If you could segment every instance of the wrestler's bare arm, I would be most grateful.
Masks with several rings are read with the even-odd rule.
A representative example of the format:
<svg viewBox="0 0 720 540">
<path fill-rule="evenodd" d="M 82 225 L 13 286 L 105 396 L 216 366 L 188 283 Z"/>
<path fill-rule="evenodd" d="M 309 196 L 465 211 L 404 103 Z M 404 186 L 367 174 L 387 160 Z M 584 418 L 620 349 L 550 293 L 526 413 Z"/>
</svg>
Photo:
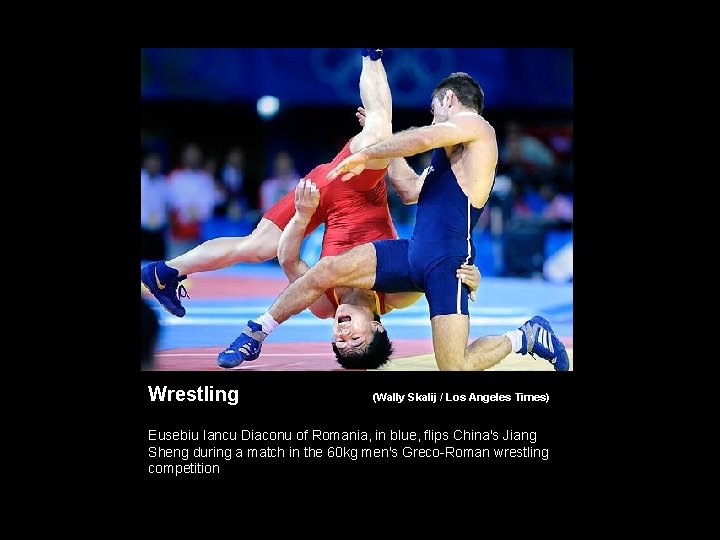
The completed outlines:
<svg viewBox="0 0 720 540">
<path fill-rule="evenodd" d="M 294 282 L 308 271 L 310 267 L 300 257 L 300 251 L 307 227 L 319 203 L 320 194 L 318 189 L 312 182 L 302 179 L 296 188 L 295 197 L 296 212 L 291 219 L 281 234 L 278 249 L 278 260 L 290 283 Z M 320 296 L 308 309 L 316 316 L 323 319 L 333 317 L 335 313 L 335 307 L 326 296 Z"/>
</svg>

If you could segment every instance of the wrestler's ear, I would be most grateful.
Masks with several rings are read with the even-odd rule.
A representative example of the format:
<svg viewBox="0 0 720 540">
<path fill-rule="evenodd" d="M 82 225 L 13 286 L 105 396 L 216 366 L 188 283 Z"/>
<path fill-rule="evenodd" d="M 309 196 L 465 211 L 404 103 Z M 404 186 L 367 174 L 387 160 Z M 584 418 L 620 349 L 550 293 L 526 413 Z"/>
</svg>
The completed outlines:
<svg viewBox="0 0 720 540">
<path fill-rule="evenodd" d="M 445 97 L 447 100 L 446 106 L 450 108 L 453 104 L 452 100 L 455 95 L 453 91 L 449 89 L 447 91 L 446 89 Z"/>
<path fill-rule="evenodd" d="M 371 321 L 371 327 L 373 331 L 385 332 L 385 330 L 382 324 L 378 321 Z"/>
</svg>

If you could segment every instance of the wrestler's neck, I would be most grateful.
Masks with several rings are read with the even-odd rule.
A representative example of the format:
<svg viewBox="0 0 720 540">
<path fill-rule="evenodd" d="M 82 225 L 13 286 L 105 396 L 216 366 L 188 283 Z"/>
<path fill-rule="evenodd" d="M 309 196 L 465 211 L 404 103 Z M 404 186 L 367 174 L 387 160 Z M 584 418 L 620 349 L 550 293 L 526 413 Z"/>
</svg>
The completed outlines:
<svg viewBox="0 0 720 540">
<path fill-rule="evenodd" d="M 375 307 L 376 302 L 375 298 L 375 294 L 373 291 L 364 289 L 337 287 L 335 290 L 337 296 L 340 304 L 350 304 L 362 307 L 367 307 L 372 311 Z"/>
<path fill-rule="evenodd" d="M 477 112 L 471 109 L 461 108 L 454 112 L 449 115 L 449 118 L 454 118 L 460 116 L 480 116 Z"/>
</svg>

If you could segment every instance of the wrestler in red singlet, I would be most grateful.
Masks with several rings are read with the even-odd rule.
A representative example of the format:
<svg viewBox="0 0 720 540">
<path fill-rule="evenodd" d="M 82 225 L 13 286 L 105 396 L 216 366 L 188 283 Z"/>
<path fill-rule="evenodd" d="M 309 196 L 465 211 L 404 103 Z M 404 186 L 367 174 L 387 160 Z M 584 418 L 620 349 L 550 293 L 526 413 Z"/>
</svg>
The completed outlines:
<svg viewBox="0 0 720 540">
<path fill-rule="evenodd" d="M 312 219 L 305 232 L 306 237 L 322 223 L 326 224 L 322 245 L 321 257 L 338 255 L 356 246 L 377 240 L 394 239 L 399 238 L 392 221 L 387 201 L 386 184 L 384 178 L 388 168 L 373 170 L 367 169 L 347 182 L 329 182 L 325 175 L 350 154 L 350 139 L 332 162 L 317 166 L 304 177 L 316 183 L 320 191 L 320 203 Z M 295 213 L 294 190 L 287 194 L 262 216 L 271 221 L 283 230 Z M 377 293 L 377 314 L 382 315 L 387 312 L 384 293 Z M 338 302 L 333 289 L 328 289 L 325 294 L 337 309 Z"/>
</svg>

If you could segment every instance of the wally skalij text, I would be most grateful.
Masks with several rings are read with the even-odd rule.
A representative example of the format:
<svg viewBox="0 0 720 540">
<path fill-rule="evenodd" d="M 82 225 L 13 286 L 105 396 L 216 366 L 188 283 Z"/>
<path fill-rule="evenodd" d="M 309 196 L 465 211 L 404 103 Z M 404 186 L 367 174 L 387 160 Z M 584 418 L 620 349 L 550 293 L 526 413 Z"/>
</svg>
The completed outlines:
<svg viewBox="0 0 720 540">
<path fill-rule="evenodd" d="M 476 393 L 462 394 L 443 392 L 435 392 L 421 393 L 413 392 L 405 394 L 396 392 L 392 393 L 385 393 L 375 392 L 372 399 L 374 403 L 385 402 L 403 403 L 406 399 L 409 402 L 427 402 L 431 403 L 448 402 L 480 402 L 484 403 L 497 402 L 509 402 L 513 401 L 524 402 L 549 402 L 549 394 L 528 394 L 517 392 L 513 394 L 502 394 L 498 393 L 490 394 L 482 394 Z"/>
</svg>

